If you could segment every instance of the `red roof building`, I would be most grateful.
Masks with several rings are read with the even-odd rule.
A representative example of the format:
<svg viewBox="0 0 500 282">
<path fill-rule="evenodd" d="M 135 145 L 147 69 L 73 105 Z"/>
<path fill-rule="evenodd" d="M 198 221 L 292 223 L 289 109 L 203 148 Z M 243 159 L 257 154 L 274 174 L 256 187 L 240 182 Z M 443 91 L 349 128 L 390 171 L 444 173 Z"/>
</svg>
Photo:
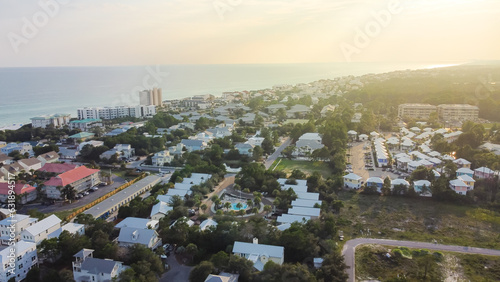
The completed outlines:
<svg viewBox="0 0 500 282">
<path fill-rule="evenodd" d="M 36 200 L 37 196 L 36 188 L 28 184 L 18 183 L 16 184 L 15 184 L 12 190 L 13 190 L 16 195 L 23 195 L 23 197 L 21 197 L 21 204 L 24 204 L 31 201 Z M 0 202 L 7 203 L 8 201 L 9 190 L 11 190 L 11 185 L 10 185 L 6 182 L 2 183 L 0 183 Z"/>
<path fill-rule="evenodd" d="M 90 169 L 84 166 L 81 166 L 63 173 L 57 176 L 53 177 L 44 183 L 46 188 L 46 193 L 48 198 L 56 199 L 60 199 L 61 195 L 60 191 L 57 187 L 64 187 L 67 185 L 71 185 L 77 192 L 81 192 L 87 190 L 96 185 L 100 183 L 99 176 L 99 169 Z"/>
<path fill-rule="evenodd" d="M 65 163 L 46 163 L 43 167 L 38 170 L 41 171 L 56 173 L 59 174 L 67 172 L 76 168 L 77 168 L 77 165 L 73 164 Z"/>
</svg>

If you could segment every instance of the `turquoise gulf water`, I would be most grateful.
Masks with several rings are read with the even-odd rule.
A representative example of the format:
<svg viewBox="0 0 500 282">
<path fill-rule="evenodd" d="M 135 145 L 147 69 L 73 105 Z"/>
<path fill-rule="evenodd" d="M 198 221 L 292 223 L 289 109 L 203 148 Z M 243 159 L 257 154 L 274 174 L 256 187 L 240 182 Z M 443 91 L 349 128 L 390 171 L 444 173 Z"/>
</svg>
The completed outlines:
<svg viewBox="0 0 500 282">
<path fill-rule="evenodd" d="M 425 68 L 437 64 L 429 63 L 314 63 L 310 64 L 257 64 L 235 65 L 172 65 L 116 67 L 92 67 L 0 68 L 0 127 L 16 123 L 30 123 L 30 117 L 58 113 L 66 113 L 75 116 L 77 107 L 132 105 L 138 105 L 138 91 L 155 86 L 162 88 L 163 100 L 183 98 L 201 94 L 211 94 L 218 96 L 227 91 L 256 90 L 270 88 L 275 85 L 303 83 L 349 75 L 361 75 L 369 73 L 380 73 L 398 70 Z"/>
</svg>

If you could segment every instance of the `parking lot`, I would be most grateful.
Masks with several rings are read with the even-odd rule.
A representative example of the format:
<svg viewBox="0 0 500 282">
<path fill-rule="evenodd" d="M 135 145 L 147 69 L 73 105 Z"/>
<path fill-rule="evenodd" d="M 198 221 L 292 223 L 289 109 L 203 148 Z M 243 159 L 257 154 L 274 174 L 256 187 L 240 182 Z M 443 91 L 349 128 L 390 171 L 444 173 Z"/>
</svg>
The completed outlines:
<svg viewBox="0 0 500 282">
<path fill-rule="evenodd" d="M 379 177 L 384 179 L 388 176 L 392 179 L 403 178 L 409 175 L 405 173 L 395 172 L 391 169 L 386 169 L 374 167 L 374 162 L 370 142 L 360 142 L 352 143 L 352 146 L 349 151 L 350 156 L 348 161 L 351 165 L 350 170 L 351 168 L 352 172 L 362 177 L 364 181 L 371 177 Z"/>
<path fill-rule="evenodd" d="M 43 213 L 50 213 L 62 211 L 67 210 L 71 210 L 88 204 L 124 184 L 126 180 L 114 175 L 113 176 L 113 184 L 105 186 L 99 186 L 97 190 L 93 192 L 89 192 L 88 195 L 73 201 L 71 204 L 58 203 L 50 205 L 46 205 L 39 203 L 25 205 L 17 211 L 22 214 L 27 214 L 28 210 L 32 209 L 36 209 Z"/>
</svg>

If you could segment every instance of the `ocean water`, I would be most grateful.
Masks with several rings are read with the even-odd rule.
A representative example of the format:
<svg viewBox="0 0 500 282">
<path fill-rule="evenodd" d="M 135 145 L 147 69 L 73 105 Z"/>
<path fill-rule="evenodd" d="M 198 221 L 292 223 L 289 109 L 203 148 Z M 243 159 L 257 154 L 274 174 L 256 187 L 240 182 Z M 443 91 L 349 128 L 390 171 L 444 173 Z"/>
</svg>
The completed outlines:
<svg viewBox="0 0 500 282">
<path fill-rule="evenodd" d="M 303 83 L 349 75 L 361 75 L 369 73 L 380 73 L 398 70 L 426 68 L 438 64 L 432 63 L 400 63 L 396 64 L 374 63 L 315 63 L 311 64 L 258 64 L 236 65 L 172 65 L 116 67 L 64 67 L 36 68 L 0 68 L 0 127 L 14 124 L 29 123 L 31 117 L 59 113 L 66 113 L 76 117 L 76 109 L 80 107 L 129 105 L 138 105 L 138 91 L 156 86 L 162 88 L 163 100 L 183 98 L 201 94 L 212 94 L 219 97 L 222 92 L 231 91 L 254 90 L 270 88 L 274 85 Z"/>
</svg>

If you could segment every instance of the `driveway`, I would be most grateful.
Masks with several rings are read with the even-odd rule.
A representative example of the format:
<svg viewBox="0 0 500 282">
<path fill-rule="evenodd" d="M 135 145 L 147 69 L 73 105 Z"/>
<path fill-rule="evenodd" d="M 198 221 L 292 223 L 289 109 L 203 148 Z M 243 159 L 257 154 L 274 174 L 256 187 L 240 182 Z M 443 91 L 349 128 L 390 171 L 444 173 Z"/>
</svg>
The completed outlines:
<svg viewBox="0 0 500 282">
<path fill-rule="evenodd" d="M 357 246 L 365 244 L 376 244 L 392 246 L 399 246 L 420 249 L 426 249 L 439 251 L 456 252 L 471 254 L 476 254 L 494 256 L 500 256 L 500 250 L 478 248 L 474 247 L 463 246 L 445 245 L 422 242 L 404 241 L 381 239 L 357 238 L 346 242 L 342 251 L 342 256 L 344 254 L 345 262 L 348 267 L 347 271 L 349 276 L 349 281 L 355 281 L 355 250 Z"/>
<path fill-rule="evenodd" d="M 354 143 L 355 145 L 349 149 L 350 156 L 348 161 L 352 164 L 352 168 L 354 173 L 362 177 L 364 182 L 365 181 L 370 177 L 369 174 L 368 170 L 365 169 L 364 153 L 367 151 L 364 148 L 365 142 L 360 142 L 362 143 Z"/>
<path fill-rule="evenodd" d="M 162 282 L 189 282 L 189 275 L 192 268 L 193 267 L 186 266 L 179 263 L 178 262 L 173 253 L 172 255 L 167 258 L 167 262 L 171 269 L 162 275 L 159 281 Z"/>
<path fill-rule="evenodd" d="M 67 210 L 71 210 L 88 204 L 102 196 L 112 191 L 127 182 L 126 180 L 115 175 L 112 176 L 113 184 L 106 186 L 98 186 L 99 188 L 97 191 L 90 193 L 82 198 L 75 200 L 70 204 L 65 204 L 65 205 L 57 203 L 49 206 L 40 204 L 32 204 L 24 205 L 18 212 L 23 214 L 27 214 L 28 210 L 32 209 L 36 209 L 43 213 L 50 213 L 62 211 Z"/>
<path fill-rule="evenodd" d="M 264 164 L 266 169 L 269 169 L 274 162 L 280 155 L 283 150 L 288 146 L 289 146 L 291 142 L 291 138 L 289 137 L 287 137 L 287 138 L 276 150 L 272 155 L 268 157 Z"/>
</svg>

